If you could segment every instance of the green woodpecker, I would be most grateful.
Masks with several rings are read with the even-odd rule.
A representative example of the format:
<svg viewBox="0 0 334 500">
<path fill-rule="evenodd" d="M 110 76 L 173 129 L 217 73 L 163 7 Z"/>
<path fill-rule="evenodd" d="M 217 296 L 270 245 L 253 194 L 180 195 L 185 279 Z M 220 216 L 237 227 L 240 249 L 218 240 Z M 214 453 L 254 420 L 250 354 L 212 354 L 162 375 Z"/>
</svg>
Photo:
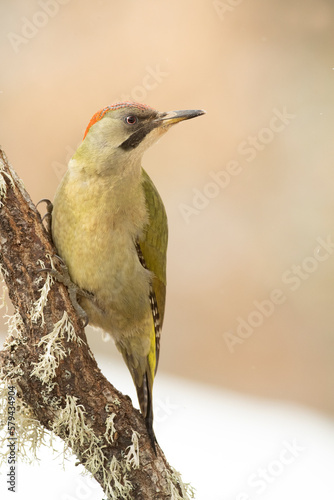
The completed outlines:
<svg viewBox="0 0 334 500">
<path fill-rule="evenodd" d="M 155 186 L 141 165 L 142 154 L 175 123 L 204 114 L 202 110 L 159 112 L 148 106 L 133 102 L 124 102 L 108 106 L 96 113 L 89 123 L 82 142 L 69 162 L 67 170 L 55 195 L 52 214 L 52 237 L 59 254 L 67 266 L 71 280 L 84 294 L 78 294 L 78 301 L 86 313 L 90 324 L 101 328 L 111 334 L 128 367 L 136 388 L 141 411 L 154 447 L 155 438 L 153 430 L 152 387 L 158 364 L 161 330 L 164 317 L 166 284 L 167 217 L 163 203 Z"/>
</svg>

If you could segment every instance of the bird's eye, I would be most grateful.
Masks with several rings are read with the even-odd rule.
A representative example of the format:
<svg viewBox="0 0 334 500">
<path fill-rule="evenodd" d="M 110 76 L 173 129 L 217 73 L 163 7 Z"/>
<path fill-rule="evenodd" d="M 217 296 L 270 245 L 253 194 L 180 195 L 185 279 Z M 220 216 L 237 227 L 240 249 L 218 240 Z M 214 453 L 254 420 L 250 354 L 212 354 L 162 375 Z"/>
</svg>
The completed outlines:
<svg viewBox="0 0 334 500">
<path fill-rule="evenodd" d="M 130 115 L 126 117 L 126 123 L 130 125 L 136 124 L 138 120 L 138 118 L 134 115 Z"/>
</svg>

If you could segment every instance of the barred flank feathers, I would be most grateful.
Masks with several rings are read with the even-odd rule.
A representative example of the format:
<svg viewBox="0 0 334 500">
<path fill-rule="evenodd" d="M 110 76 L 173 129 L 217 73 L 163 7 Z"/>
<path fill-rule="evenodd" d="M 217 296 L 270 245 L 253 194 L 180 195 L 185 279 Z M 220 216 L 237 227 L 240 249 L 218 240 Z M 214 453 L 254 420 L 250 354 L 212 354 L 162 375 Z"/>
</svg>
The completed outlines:
<svg viewBox="0 0 334 500">
<path fill-rule="evenodd" d="M 150 294 L 149 296 L 151 308 L 154 324 L 155 331 L 156 349 L 156 362 L 154 376 L 157 370 L 159 357 L 160 347 L 161 325 L 158 307 L 156 297 L 151 283 L 150 288 Z M 148 269 L 145 260 L 138 242 L 136 244 L 136 249 L 140 263 L 146 269 Z"/>
<path fill-rule="evenodd" d="M 161 327 L 158 306 L 153 288 L 151 283 L 150 288 L 149 297 L 153 320 L 155 336 L 155 360 L 154 375 L 150 373 L 146 372 L 143 378 L 143 382 L 141 386 L 136 386 L 138 400 L 140 405 L 141 411 L 145 418 L 146 427 L 151 440 L 154 451 L 156 452 L 155 444 L 157 441 L 153 429 L 153 408 L 152 395 L 153 379 L 157 370 L 160 347 L 160 339 Z M 136 244 L 136 248 L 139 260 L 142 266 L 147 269 L 146 263 L 138 242 Z"/>
</svg>

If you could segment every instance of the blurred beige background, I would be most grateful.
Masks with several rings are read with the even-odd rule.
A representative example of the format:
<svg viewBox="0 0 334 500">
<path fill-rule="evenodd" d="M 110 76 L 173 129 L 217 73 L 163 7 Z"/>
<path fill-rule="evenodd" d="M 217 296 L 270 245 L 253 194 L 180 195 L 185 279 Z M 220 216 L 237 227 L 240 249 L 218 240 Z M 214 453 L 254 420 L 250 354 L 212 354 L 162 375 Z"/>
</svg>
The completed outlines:
<svg viewBox="0 0 334 500">
<path fill-rule="evenodd" d="M 203 108 L 208 112 L 205 116 L 177 126 L 145 155 L 143 164 L 159 188 L 168 213 L 170 231 L 167 306 L 159 370 L 251 395 L 303 404 L 328 413 L 334 414 L 334 295 L 333 158 L 334 4 L 330 0 L 260 1 L 149 0 L 133 1 L 20 0 L 0 3 L 0 142 L 35 202 L 44 197 L 52 198 L 70 156 L 76 148 L 93 113 L 108 104 L 128 98 L 149 104 L 160 110 Z M 108 350 L 113 357 L 119 357 L 112 343 L 104 344 L 96 331 L 88 335 L 94 351 Z"/>
</svg>

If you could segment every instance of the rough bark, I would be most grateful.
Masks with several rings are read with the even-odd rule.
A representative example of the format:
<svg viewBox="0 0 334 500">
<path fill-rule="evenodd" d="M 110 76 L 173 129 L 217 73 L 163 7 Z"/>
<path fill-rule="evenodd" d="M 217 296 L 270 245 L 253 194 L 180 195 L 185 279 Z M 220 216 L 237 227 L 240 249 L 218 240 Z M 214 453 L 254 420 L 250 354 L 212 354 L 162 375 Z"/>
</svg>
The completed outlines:
<svg viewBox="0 0 334 500">
<path fill-rule="evenodd" d="M 76 315 L 64 285 L 58 282 L 53 283 L 47 297 L 42 316 L 37 318 L 33 316 L 34 304 L 41 298 L 41 288 L 47 277 L 47 273 L 40 274 L 36 272 L 44 261 L 45 267 L 50 267 L 50 258 L 55 256 L 55 249 L 36 209 L 18 176 L 8 163 L 4 152 L 0 149 L 0 212 L 0 263 L 11 301 L 22 319 L 20 335 L 15 342 L 7 341 L 11 347 L 0 352 L 0 366 L 5 377 L 16 367 L 15 384 L 24 401 L 31 409 L 35 417 L 46 429 L 52 430 L 70 395 L 84 414 L 84 424 L 96 441 L 102 455 L 102 465 L 96 471 L 89 462 L 88 467 L 109 498 L 159 499 L 188 498 L 173 469 L 169 466 L 161 449 L 157 446 L 157 456 L 153 451 L 141 414 L 132 406 L 130 398 L 117 391 L 102 374 L 89 348 L 81 321 Z M 65 354 L 56 359 L 57 366 L 53 377 L 46 381 L 31 373 L 45 354 L 45 344 L 40 340 L 54 330 L 54 325 L 64 317 L 64 310 L 74 328 L 77 339 L 59 335 L 57 345 Z M 112 475 L 107 477 L 104 472 L 110 470 L 111 462 L 123 465 L 118 470 L 118 478 L 121 484 L 127 481 L 131 483 L 129 496 L 119 494 Z M 84 438 L 72 444 L 72 451 L 86 468 L 88 463 L 87 447 L 93 442 Z M 124 458 L 133 444 L 133 430 L 139 434 L 139 467 L 130 460 L 124 468 Z M 106 420 L 114 413 L 114 431 L 111 439 L 107 439 Z M 59 429 L 59 436 L 66 440 L 72 431 L 64 425 Z M 111 489 L 106 488 L 106 476 Z M 59 265 L 55 257 L 55 268 Z"/>
</svg>

